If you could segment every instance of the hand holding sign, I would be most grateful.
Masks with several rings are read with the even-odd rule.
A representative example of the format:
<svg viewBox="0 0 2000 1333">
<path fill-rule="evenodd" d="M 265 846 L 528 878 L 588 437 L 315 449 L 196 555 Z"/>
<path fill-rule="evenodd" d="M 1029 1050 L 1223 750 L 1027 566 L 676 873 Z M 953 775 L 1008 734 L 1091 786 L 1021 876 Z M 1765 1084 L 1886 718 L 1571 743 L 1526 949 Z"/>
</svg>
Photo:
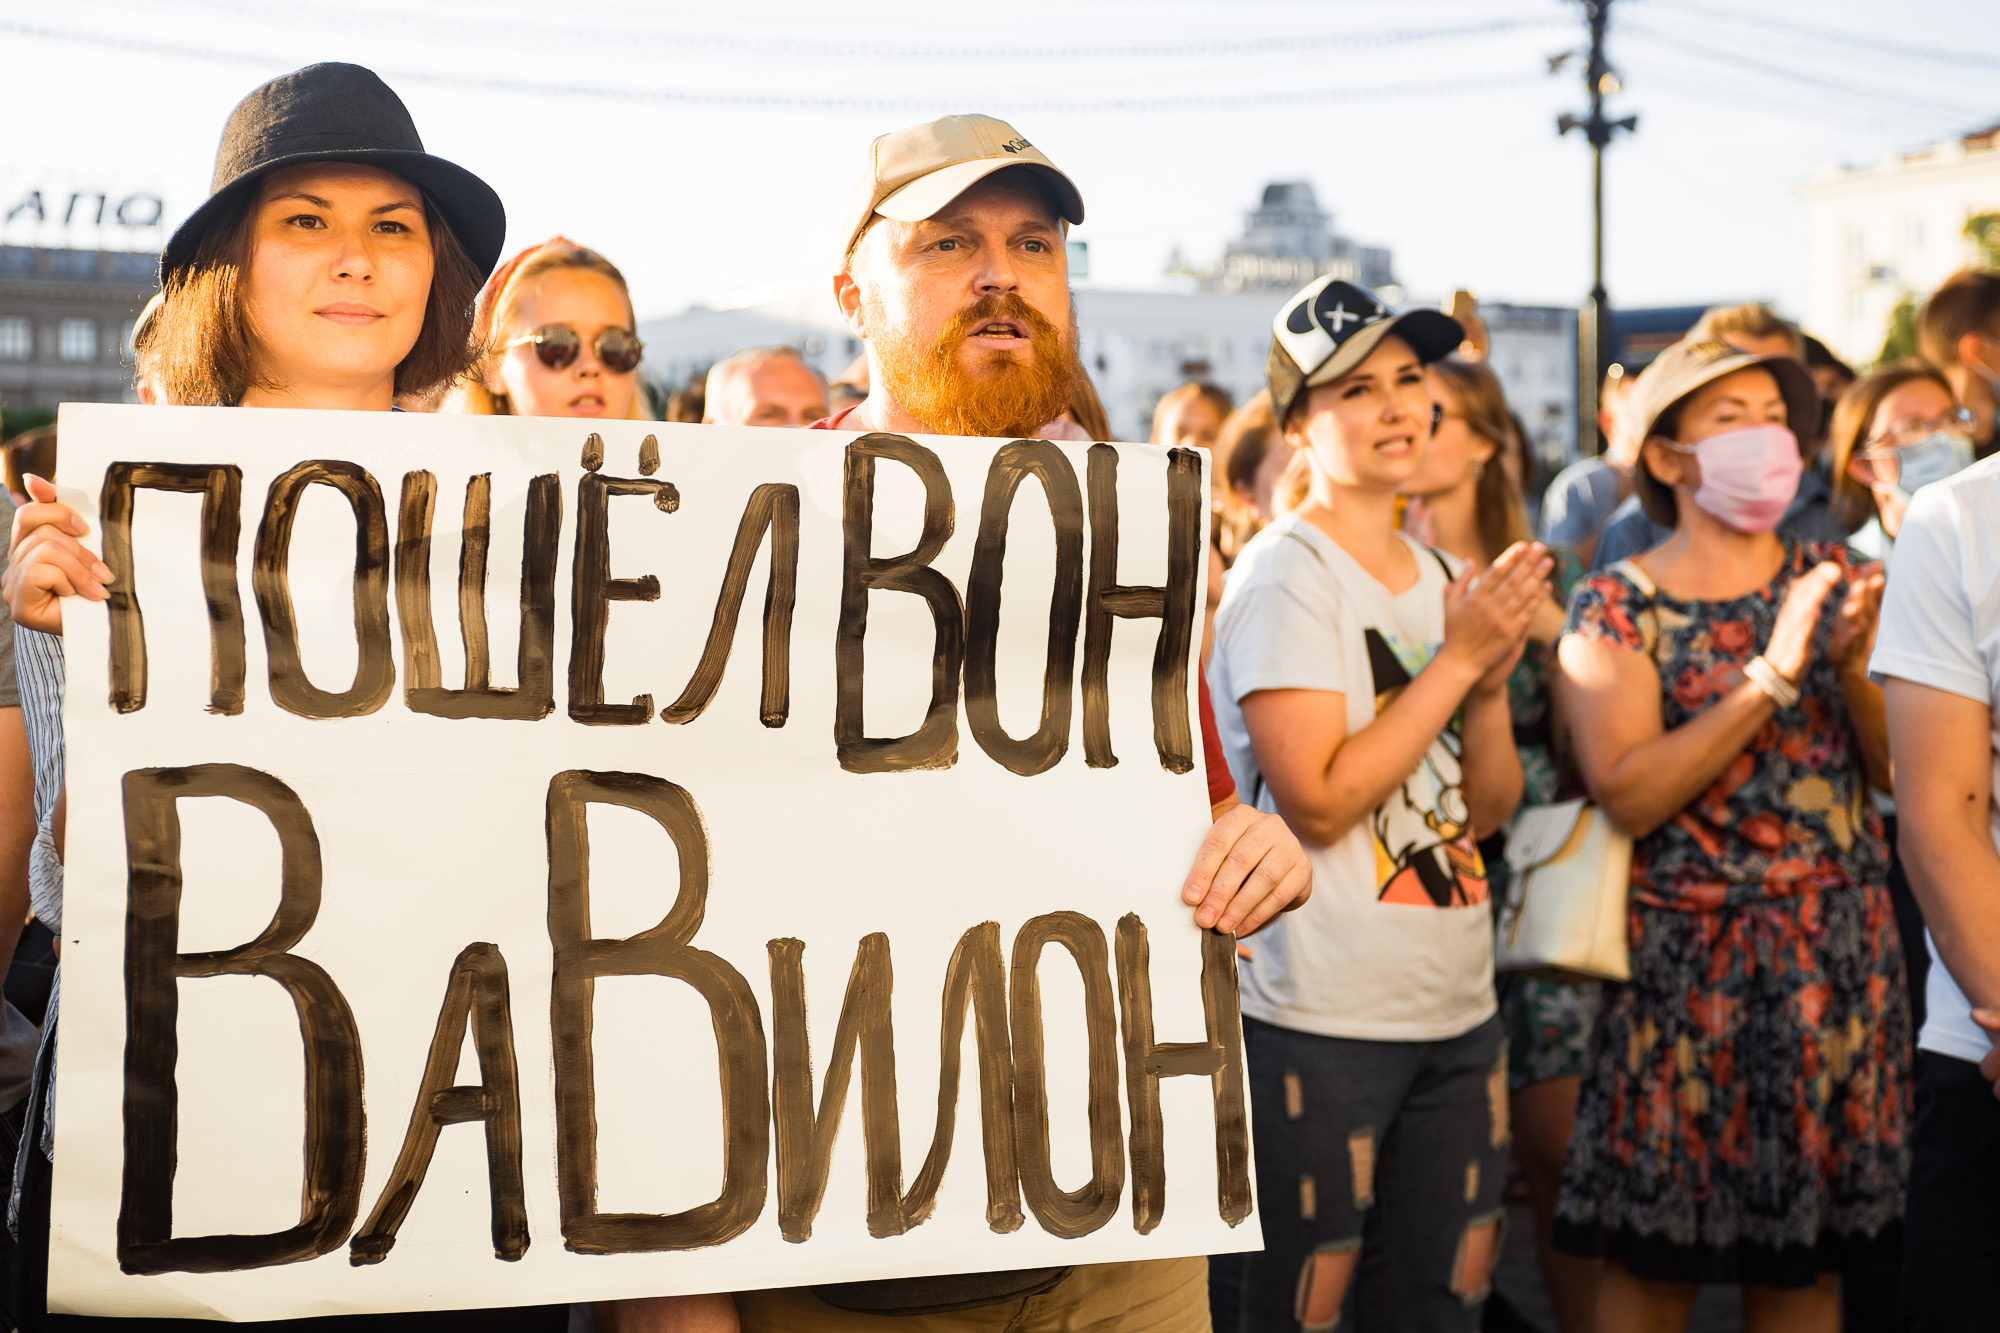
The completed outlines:
<svg viewBox="0 0 2000 1333">
<path fill-rule="evenodd" d="M 24 478 L 32 502 L 16 511 L 11 537 L 8 566 L 0 586 L 15 621 L 28 629 L 57 634 L 62 632 L 61 597 L 81 596 L 93 601 L 104 601 L 112 573 L 80 539 L 91 531 L 88 521 L 57 499 L 53 484 L 31 475 Z"/>
</svg>

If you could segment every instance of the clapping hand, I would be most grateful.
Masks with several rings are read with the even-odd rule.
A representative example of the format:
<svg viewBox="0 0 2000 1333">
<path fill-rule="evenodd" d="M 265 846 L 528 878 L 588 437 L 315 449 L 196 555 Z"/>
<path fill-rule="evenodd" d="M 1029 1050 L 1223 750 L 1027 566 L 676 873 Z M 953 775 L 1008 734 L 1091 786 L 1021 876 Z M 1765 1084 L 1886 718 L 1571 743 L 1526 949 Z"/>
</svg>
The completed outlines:
<svg viewBox="0 0 2000 1333">
<path fill-rule="evenodd" d="M 1824 600 L 1841 578 L 1843 569 L 1837 562 L 1827 561 L 1815 566 L 1792 583 L 1776 616 L 1771 636 L 1762 655 L 1781 676 L 1795 685 L 1802 681 L 1811 664 L 1812 641 L 1821 615 Z M 1874 605 L 1879 608 L 1880 586 L 1877 582 Z M 1872 635 L 1872 615 L 1868 629 Z"/>
<path fill-rule="evenodd" d="M 1479 673 L 1474 691 L 1488 694 L 1501 690 L 1524 648 L 1526 635 L 1538 608 L 1551 598 L 1548 577 L 1554 562 L 1540 543 L 1514 543 L 1487 567 L 1468 566 L 1445 590 L 1445 639 L 1439 655 L 1455 654 Z"/>
<path fill-rule="evenodd" d="M 1865 668 L 1872 652 L 1886 578 L 1881 563 L 1873 563 L 1857 569 L 1849 584 L 1848 592 L 1837 612 L 1828 654 L 1831 661 L 1838 669 Z"/>
</svg>

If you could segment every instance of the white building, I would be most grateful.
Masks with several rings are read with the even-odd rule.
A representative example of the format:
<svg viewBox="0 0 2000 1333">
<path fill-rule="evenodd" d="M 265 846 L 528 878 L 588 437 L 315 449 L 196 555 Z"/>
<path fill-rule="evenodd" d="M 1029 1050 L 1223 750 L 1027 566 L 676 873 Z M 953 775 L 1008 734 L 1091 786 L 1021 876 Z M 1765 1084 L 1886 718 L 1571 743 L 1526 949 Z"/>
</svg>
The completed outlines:
<svg viewBox="0 0 2000 1333">
<path fill-rule="evenodd" d="M 1216 384 L 1241 403 L 1263 387 L 1273 319 L 1289 295 L 1318 276 L 1331 275 L 1372 287 L 1391 305 L 1402 303 L 1387 248 L 1363 246 L 1337 234 L 1308 182 L 1275 182 L 1264 189 L 1259 207 L 1245 213 L 1244 230 L 1213 267 L 1196 271 L 1177 256 L 1169 265 L 1168 290 L 1116 291 L 1084 287 L 1074 292 L 1082 364 L 1092 379 L 1118 439 L 1146 440 L 1156 403 L 1166 392 L 1191 379 Z M 642 322 L 646 373 L 673 389 L 728 354 L 759 343 L 792 345 L 832 378 L 863 349 L 838 318 L 829 286 L 723 309 L 695 308 L 674 317 Z M 1494 304 L 1480 309 L 1493 336 L 1492 364 L 1508 390 L 1511 402 L 1553 467 L 1574 457 L 1574 311 Z"/>
<path fill-rule="evenodd" d="M 1490 336 L 1488 363 L 1505 388 L 1508 401 L 1551 475 L 1578 457 L 1577 412 L 1577 312 L 1571 308 L 1482 303 L 1475 307 Z"/>
<path fill-rule="evenodd" d="M 1828 343 L 1843 358 L 1859 366 L 1873 362 L 1880 352 L 1894 306 L 1906 293 L 1919 303 L 1955 270 L 1980 262 L 1980 250 L 1964 234 L 1965 221 L 1974 214 L 2000 211 L 2000 125 L 1977 133 L 1888 158 L 1866 168 L 1830 167 L 1818 171 L 1799 191 L 1806 205 L 1808 282 L 1805 327 Z"/>
<path fill-rule="evenodd" d="M 1240 403 L 1263 387 L 1273 319 L 1287 292 L 1120 291 L 1085 288 L 1074 291 L 1081 359 L 1105 406 L 1114 434 L 1129 441 L 1148 438 L 1154 405 L 1165 392 L 1190 379 L 1214 383 Z M 645 373 L 674 389 L 724 356 L 751 345 L 782 344 L 798 347 L 824 374 L 835 377 L 862 348 L 838 320 L 830 295 L 816 292 L 734 309 L 694 308 L 674 316 L 642 321 L 638 330 L 646 346 Z M 1493 339 L 1489 361 L 1507 389 L 1510 402 L 1553 467 L 1575 456 L 1575 313 L 1561 308 L 1482 304 L 1479 309 Z"/>
<path fill-rule="evenodd" d="M 1331 276 L 1375 290 L 1394 286 L 1392 255 L 1388 248 L 1364 246 L 1335 232 L 1333 214 L 1320 207 L 1310 181 L 1273 182 L 1265 186 L 1258 208 L 1246 212 L 1243 236 L 1228 243 L 1220 262 L 1206 269 L 1193 269 L 1178 254 L 1168 263 L 1169 274 L 1194 276 L 1202 290 L 1219 292 L 1264 291 L 1283 296 L 1322 276 Z"/>
</svg>

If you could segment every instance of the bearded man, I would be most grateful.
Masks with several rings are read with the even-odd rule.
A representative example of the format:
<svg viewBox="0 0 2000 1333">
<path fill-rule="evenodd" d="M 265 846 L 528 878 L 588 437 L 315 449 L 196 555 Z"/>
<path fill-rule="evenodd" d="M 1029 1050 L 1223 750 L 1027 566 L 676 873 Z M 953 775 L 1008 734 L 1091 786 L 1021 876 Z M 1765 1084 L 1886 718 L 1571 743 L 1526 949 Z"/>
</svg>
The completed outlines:
<svg viewBox="0 0 2000 1333">
<path fill-rule="evenodd" d="M 995 438 L 1041 438 L 1068 407 L 1076 364 L 1074 315 L 1067 283 L 1065 225 L 1082 221 L 1083 204 L 1075 185 L 1012 127 L 989 117 L 960 114 L 877 138 L 846 206 L 847 245 L 834 293 L 849 326 L 866 344 L 871 388 L 868 398 L 813 427 Z M 1192 1258 L 902 1279 L 737 1293 L 734 1306 L 745 1333 L 1209 1333 L 1206 1259 Z M 1247 935 L 1309 896 L 1312 871 L 1283 820 L 1238 804 L 1203 683 L 1200 699 L 1214 825 L 1180 891 L 1200 927 Z M 712 1297 L 620 1303 L 618 1333 L 710 1330 L 730 1327 Z"/>
</svg>

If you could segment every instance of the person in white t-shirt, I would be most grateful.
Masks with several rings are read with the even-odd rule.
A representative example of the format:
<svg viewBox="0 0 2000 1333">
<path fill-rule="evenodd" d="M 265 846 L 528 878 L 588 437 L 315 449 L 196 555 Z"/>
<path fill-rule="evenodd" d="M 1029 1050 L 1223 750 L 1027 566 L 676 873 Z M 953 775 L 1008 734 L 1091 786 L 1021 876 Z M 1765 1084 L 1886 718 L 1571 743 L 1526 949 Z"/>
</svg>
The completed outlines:
<svg viewBox="0 0 2000 1333">
<path fill-rule="evenodd" d="M 1360 1266 L 1361 1326 L 1444 1331 L 1476 1328 L 1498 1237 L 1507 1140 L 1505 1051 L 1493 991 L 1489 891 L 1475 842 L 1511 816 L 1523 787 L 1504 690 L 1552 566 L 1539 544 L 1516 544 L 1484 570 L 1465 567 L 1396 530 L 1397 488 L 1415 472 L 1436 420 L 1423 368 L 1459 346 L 1461 325 L 1433 309 L 1394 315 L 1369 291 L 1325 278 L 1298 293 L 1277 316 L 1268 373 L 1274 415 L 1297 454 L 1288 474 L 1297 502 L 1247 545 L 1232 570 L 1218 615 L 1210 678 L 1219 726 L 1241 796 L 1283 816 L 1308 849 L 1318 890 L 1307 905 L 1260 936 L 1241 972 L 1265 1250 L 1211 1261 L 1211 1308 L 1217 1330 L 1325 1328 L 1340 1316 L 1365 1235 L 1396 1263 Z"/>
<path fill-rule="evenodd" d="M 2000 1048 L 2000 810 L 1993 797 L 2000 788 L 2000 544 L 2000 459 L 1991 459 L 1921 488 L 1911 499 L 1896 538 L 1894 572 L 1886 589 L 1871 670 L 1884 683 L 1901 857 L 1926 921 L 1934 964 L 1928 973 L 1927 1016 L 1918 1041 L 1917 1106 L 1905 1224 L 1903 1307 L 1905 1327 L 1917 1331 L 1991 1327 L 2000 1322 Z"/>
</svg>

